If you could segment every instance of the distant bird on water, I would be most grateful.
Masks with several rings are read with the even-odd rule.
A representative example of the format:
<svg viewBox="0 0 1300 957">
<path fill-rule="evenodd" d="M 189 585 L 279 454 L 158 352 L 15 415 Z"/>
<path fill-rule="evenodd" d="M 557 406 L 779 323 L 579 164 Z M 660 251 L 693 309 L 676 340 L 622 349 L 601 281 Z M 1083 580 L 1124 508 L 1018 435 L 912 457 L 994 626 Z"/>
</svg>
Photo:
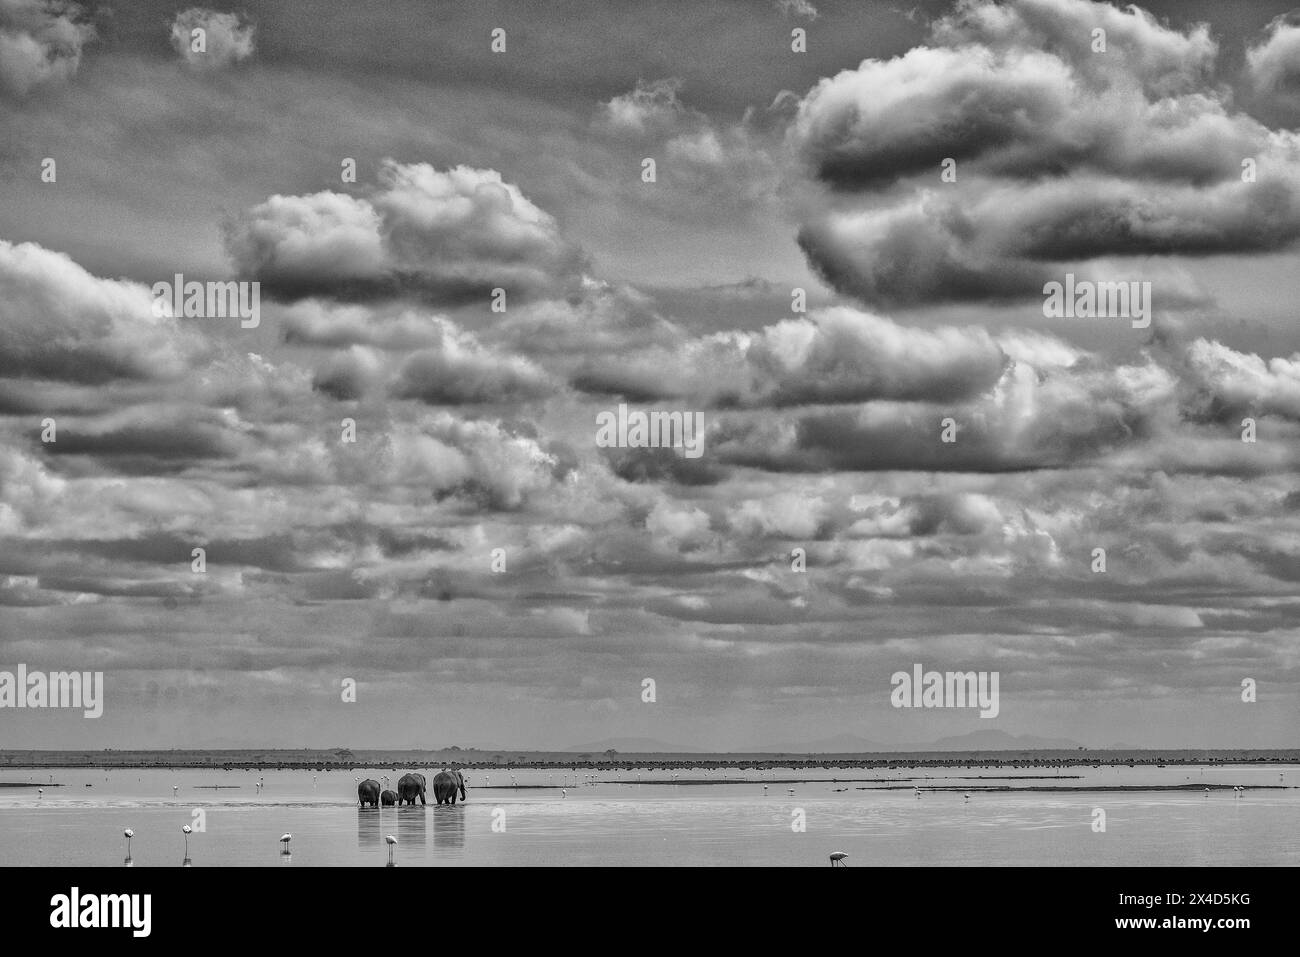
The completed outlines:
<svg viewBox="0 0 1300 957">
<path fill-rule="evenodd" d="M 188 825 L 183 825 L 182 830 L 185 837 L 185 857 L 189 859 L 188 844 L 188 837 L 192 832 L 192 828 Z"/>
<path fill-rule="evenodd" d="M 131 850 L 131 840 L 135 834 L 131 828 L 126 828 L 123 832 L 127 842 L 127 857 L 130 858 Z"/>
<path fill-rule="evenodd" d="M 830 863 L 832 867 L 838 866 L 843 867 L 847 866 L 844 862 L 847 856 L 846 852 L 838 851 L 830 853 L 829 857 Z"/>
</svg>

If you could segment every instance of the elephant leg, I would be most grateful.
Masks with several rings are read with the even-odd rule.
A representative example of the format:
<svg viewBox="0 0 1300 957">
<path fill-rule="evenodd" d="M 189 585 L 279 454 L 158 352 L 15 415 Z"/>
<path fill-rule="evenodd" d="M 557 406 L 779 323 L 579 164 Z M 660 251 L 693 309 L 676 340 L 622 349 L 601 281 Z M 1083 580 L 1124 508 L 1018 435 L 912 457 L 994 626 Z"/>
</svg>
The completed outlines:
<svg viewBox="0 0 1300 957">
<path fill-rule="evenodd" d="M 424 792 L 420 792 L 419 796 L 420 802 L 422 806 L 426 804 Z M 414 801 L 411 803 L 414 804 Z"/>
</svg>

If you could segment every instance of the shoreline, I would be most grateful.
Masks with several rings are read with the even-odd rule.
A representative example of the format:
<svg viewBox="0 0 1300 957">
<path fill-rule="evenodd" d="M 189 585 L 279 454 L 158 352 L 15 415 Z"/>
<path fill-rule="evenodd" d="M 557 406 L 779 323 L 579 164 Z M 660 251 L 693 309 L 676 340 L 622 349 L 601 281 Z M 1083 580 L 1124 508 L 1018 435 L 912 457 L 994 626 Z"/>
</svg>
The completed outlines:
<svg viewBox="0 0 1300 957">
<path fill-rule="evenodd" d="M 0 770 L 76 769 L 241 770 L 309 770 L 318 772 L 453 766 L 469 770 L 520 769 L 555 770 L 585 768 L 614 771 L 739 769 L 760 771 L 803 768 L 901 770 L 928 768 L 1010 768 L 1029 769 L 1119 766 L 1199 766 L 1300 765 L 1300 749 L 1125 750 L 824 753 L 587 753 L 454 749 L 420 751 L 355 749 L 71 750 L 0 750 Z"/>
</svg>

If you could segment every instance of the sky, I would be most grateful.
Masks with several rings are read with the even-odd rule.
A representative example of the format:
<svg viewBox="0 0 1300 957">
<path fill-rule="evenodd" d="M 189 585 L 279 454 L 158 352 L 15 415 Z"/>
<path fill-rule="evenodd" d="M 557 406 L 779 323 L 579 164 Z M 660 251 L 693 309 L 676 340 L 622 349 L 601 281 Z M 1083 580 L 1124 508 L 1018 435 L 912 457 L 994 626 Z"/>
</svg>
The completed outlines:
<svg viewBox="0 0 1300 957">
<path fill-rule="evenodd" d="M 215 5 L 0 0 L 0 669 L 103 671 L 105 712 L 0 709 L 0 748 L 560 747 L 614 737 L 646 737 L 716 750 L 853 735 L 893 744 L 986 730 L 1143 747 L 1295 747 L 1300 718 L 1300 269 L 1300 20 L 1285 3 L 899 2 L 283 2 Z M 895 708 L 891 675 L 924 670 L 997 672 L 1001 699 L 995 719 L 966 708 Z M 692 413 L 703 423 L 701 452 L 598 444 L 597 418 L 619 409 Z M 159 312 L 155 290 L 175 278 L 258 284 L 257 322 Z M 1049 317 L 1047 286 L 1148 282 L 1150 316 Z"/>
</svg>

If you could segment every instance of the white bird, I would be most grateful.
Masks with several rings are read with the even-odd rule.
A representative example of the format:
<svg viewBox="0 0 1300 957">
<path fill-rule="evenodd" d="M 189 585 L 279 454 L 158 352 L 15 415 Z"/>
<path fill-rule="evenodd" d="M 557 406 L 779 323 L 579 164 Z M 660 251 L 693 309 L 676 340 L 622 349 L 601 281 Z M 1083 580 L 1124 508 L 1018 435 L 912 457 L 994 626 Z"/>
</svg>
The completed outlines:
<svg viewBox="0 0 1300 957">
<path fill-rule="evenodd" d="M 38 800 L 42 798 L 43 794 L 43 788 L 38 788 Z"/>
<path fill-rule="evenodd" d="M 182 830 L 185 837 L 185 858 L 189 859 L 188 846 L 188 837 L 192 832 L 192 828 L 188 825 L 183 825 Z"/>
<path fill-rule="evenodd" d="M 388 860 L 388 866 L 394 866 L 395 860 L 394 861 L 395 849 L 398 840 L 392 835 L 390 834 L 385 836 L 385 841 L 388 846 L 389 851 Z"/>
<path fill-rule="evenodd" d="M 130 844 L 135 832 L 130 828 L 126 828 L 123 832 L 127 842 L 127 856 L 130 857 Z"/>
<path fill-rule="evenodd" d="M 397 845 L 397 839 L 392 835 L 390 834 L 385 836 L 385 842 L 389 845 Z"/>
<path fill-rule="evenodd" d="M 964 799 L 969 802 L 970 796 L 969 792 L 965 792 L 967 793 L 964 793 Z"/>
<path fill-rule="evenodd" d="M 561 790 L 562 798 L 568 797 L 567 796 L 567 790 L 563 788 Z"/>
<path fill-rule="evenodd" d="M 287 846 L 291 842 L 292 838 L 291 833 L 285 833 L 279 838 L 279 842 Z"/>
<path fill-rule="evenodd" d="M 176 796 L 178 791 L 178 786 L 174 785 L 173 784 L 173 788 L 174 796 Z"/>
<path fill-rule="evenodd" d="M 846 852 L 839 851 L 830 853 L 829 857 L 832 867 L 838 866 L 845 867 L 844 860 L 848 856 Z"/>
</svg>

